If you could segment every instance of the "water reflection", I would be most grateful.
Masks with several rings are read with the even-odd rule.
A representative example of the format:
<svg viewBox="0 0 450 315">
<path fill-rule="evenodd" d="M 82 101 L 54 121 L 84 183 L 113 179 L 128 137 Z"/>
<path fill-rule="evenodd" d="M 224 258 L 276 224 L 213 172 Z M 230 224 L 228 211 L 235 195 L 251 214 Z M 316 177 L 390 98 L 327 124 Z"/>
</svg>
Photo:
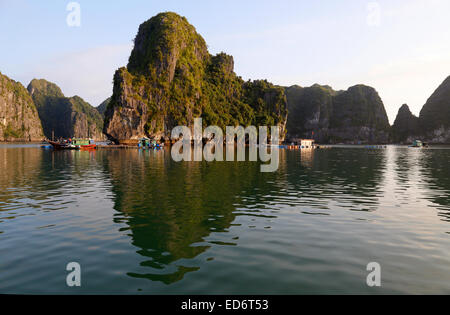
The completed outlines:
<svg viewBox="0 0 450 315">
<path fill-rule="evenodd" d="M 289 184 L 289 191 L 294 200 L 294 204 L 312 208 L 316 207 L 327 210 L 338 204 L 349 210 L 358 211 L 375 211 L 379 203 L 379 198 L 382 194 L 381 184 L 386 168 L 386 154 L 384 150 L 373 151 L 358 149 L 340 150 L 301 151 L 301 153 L 289 152 L 289 166 L 286 171 L 286 177 Z"/>
<path fill-rule="evenodd" d="M 423 186 L 426 198 L 431 201 L 436 205 L 442 220 L 450 221 L 450 177 L 449 158 L 445 149 L 432 149 L 430 150 L 424 150 L 421 152 L 421 156 L 418 162 L 420 169 L 419 173 L 421 185 Z"/>
<path fill-rule="evenodd" d="M 0 180 L 0 212 L 5 214 L 2 219 L 15 219 L 17 215 L 23 216 L 34 215 L 36 210 L 45 212 L 64 209 L 71 203 L 77 202 L 77 196 L 85 194 L 89 191 L 90 178 L 95 178 L 98 172 L 95 161 L 95 153 L 72 151 L 61 151 L 43 150 L 35 148 L 24 147 L 20 148 L 12 148 L 0 149 L 0 161 L 1 165 Z"/>
<path fill-rule="evenodd" d="M 227 233 L 238 216 L 271 219 L 276 219 L 281 208 L 293 207 L 308 215 L 331 215 L 330 207 L 338 203 L 345 209 L 355 211 L 373 211 L 377 209 L 380 183 L 384 173 L 385 154 L 369 152 L 362 153 L 358 150 L 347 152 L 328 150 L 316 155 L 314 150 L 294 151 L 281 150 L 279 170 L 274 173 L 260 173 L 260 163 L 252 162 L 173 162 L 168 151 L 129 151 L 112 151 L 102 155 L 105 171 L 110 174 L 115 207 L 118 212 L 114 219 L 116 223 L 125 223 L 139 254 L 145 259 L 139 264 L 147 269 L 141 273 L 129 272 L 130 277 L 144 278 L 169 284 L 180 281 L 186 273 L 199 270 L 200 266 L 192 266 L 192 260 L 209 249 L 212 245 L 231 246 L 237 245 L 236 240 L 217 241 L 205 240 L 218 233 Z"/>
<path fill-rule="evenodd" d="M 205 242 L 205 238 L 213 233 L 227 232 L 236 217 L 239 205 L 245 203 L 248 207 L 251 198 L 254 205 L 259 199 L 250 192 L 263 188 L 258 195 L 262 196 L 276 193 L 277 187 L 266 180 L 272 176 L 264 176 L 260 171 L 258 163 L 218 162 L 213 163 L 199 162 L 187 162 L 177 163 L 172 161 L 167 151 L 144 151 L 130 150 L 123 152 L 111 152 L 105 156 L 104 167 L 111 175 L 114 197 L 115 209 L 119 212 L 115 217 L 115 223 L 127 223 L 134 246 L 139 248 L 138 253 L 145 258 L 140 265 L 148 268 L 149 272 L 143 273 L 128 273 L 133 277 L 140 277 L 169 284 L 181 280 L 186 273 L 198 270 L 199 266 L 183 266 L 181 261 L 192 259 L 210 248 L 211 244 L 236 245 L 233 239 L 228 242 Z M 253 212 L 257 216 L 259 211 L 248 209 L 246 213 Z"/>
<path fill-rule="evenodd" d="M 55 152 L 38 149 L 0 149 L 0 251 L 11 253 L 0 261 L 0 288 L 27 289 L 31 292 L 41 292 L 42 288 L 32 283 L 60 284 L 53 270 L 61 270 L 69 256 L 81 257 L 91 273 L 90 284 L 82 288 L 88 292 L 93 288 L 105 293 L 111 286 L 117 291 L 149 287 L 155 291 L 193 293 L 189 289 L 196 285 L 201 293 L 212 291 L 217 294 L 217 288 L 229 288 L 224 292 L 267 293 L 265 287 L 285 293 L 311 292 L 312 287 L 320 293 L 325 283 L 330 288 L 342 281 L 358 292 L 364 284 L 360 280 L 360 267 L 379 254 L 390 258 L 382 263 L 390 279 L 402 280 L 398 267 L 405 268 L 404 261 L 412 262 L 408 272 L 439 266 L 435 281 L 444 280 L 450 260 L 446 253 L 450 216 L 450 175 L 447 167 L 450 150 L 413 150 L 406 148 L 390 147 L 386 150 L 369 150 L 351 147 L 312 151 L 296 151 L 280 150 L 279 169 L 274 173 L 260 173 L 260 162 L 173 162 L 169 151 L 101 150 L 94 152 Z M 32 272 L 28 272 L 30 266 L 20 265 L 22 261 L 32 261 Z M 433 282 L 437 287 L 446 288 L 444 284 Z M 424 276 L 421 283 L 427 285 L 428 278 Z"/>
</svg>

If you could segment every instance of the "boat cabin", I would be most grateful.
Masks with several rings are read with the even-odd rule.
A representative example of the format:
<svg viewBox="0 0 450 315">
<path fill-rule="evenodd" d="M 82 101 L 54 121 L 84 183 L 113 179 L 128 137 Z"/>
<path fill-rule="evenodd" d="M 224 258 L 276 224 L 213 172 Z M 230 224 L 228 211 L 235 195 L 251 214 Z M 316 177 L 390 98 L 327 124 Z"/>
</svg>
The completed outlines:
<svg viewBox="0 0 450 315">
<path fill-rule="evenodd" d="M 72 139 L 71 142 L 72 145 L 79 146 L 88 146 L 94 144 L 94 140 L 90 139 Z"/>
<path fill-rule="evenodd" d="M 415 140 L 412 145 L 414 147 L 422 147 L 424 146 L 422 142 L 423 141 L 417 140 Z"/>
</svg>

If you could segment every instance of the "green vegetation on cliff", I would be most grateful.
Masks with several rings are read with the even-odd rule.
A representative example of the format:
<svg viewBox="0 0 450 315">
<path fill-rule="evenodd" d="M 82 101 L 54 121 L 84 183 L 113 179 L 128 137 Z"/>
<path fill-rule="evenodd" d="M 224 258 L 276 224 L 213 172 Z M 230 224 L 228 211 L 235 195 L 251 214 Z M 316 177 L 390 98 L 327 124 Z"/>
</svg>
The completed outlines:
<svg viewBox="0 0 450 315">
<path fill-rule="evenodd" d="M 388 132 L 390 127 L 388 117 L 383 103 L 376 90 L 371 87 L 363 85 L 356 85 L 341 93 L 336 96 L 333 101 L 333 114 L 330 123 L 330 128 L 355 127 L 366 126 L 377 129 L 376 130 Z"/>
<path fill-rule="evenodd" d="M 185 18 L 171 12 L 159 14 L 142 24 L 134 41 L 135 45 L 130 57 L 127 68 L 121 68 L 115 73 L 113 95 L 105 114 L 105 133 L 114 140 L 136 139 L 144 135 L 157 138 L 168 138 L 172 128 L 178 125 L 192 125 L 195 117 L 203 117 L 205 125 L 217 125 L 223 128 L 229 125 L 279 125 L 284 127 L 287 113 L 285 96 L 282 88 L 276 87 L 266 81 L 244 81 L 234 73 L 234 62 L 232 57 L 223 53 L 213 56 L 209 54 L 205 41 L 188 22 Z"/>
<path fill-rule="evenodd" d="M 0 141 L 18 140 L 23 141 L 40 141 L 43 137 L 43 133 L 40 119 L 33 101 L 27 91 L 21 83 L 15 81 L 0 73 Z"/>
<path fill-rule="evenodd" d="M 53 135 L 57 138 L 90 137 L 98 139 L 102 139 L 103 118 L 97 110 L 78 96 L 68 98 L 64 96 L 60 88 L 55 84 L 42 79 L 38 80 L 34 79 L 30 83 L 28 87 L 28 91 L 32 97 L 37 108 L 44 129 L 44 133 L 47 138 L 51 139 Z"/>
</svg>

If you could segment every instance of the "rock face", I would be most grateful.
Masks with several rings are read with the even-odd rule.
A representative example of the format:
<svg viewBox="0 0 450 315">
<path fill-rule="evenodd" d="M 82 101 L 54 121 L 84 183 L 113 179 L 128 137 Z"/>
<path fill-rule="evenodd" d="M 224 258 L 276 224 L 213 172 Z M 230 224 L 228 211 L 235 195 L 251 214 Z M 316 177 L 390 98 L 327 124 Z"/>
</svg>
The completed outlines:
<svg viewBox="0 0 450 315">
<path fill-rule="evenodd" d="M 357 85 L 335 96 L 333 100 L 333 114 L 330 123 L 330 137 L 332 142 L 351 142 L 388 143 L 390 127 L 389 120 L 383 103 L 376 90 L 371 87 L 361 85 Z"/>
<path fill-rule="evenodd" d="M 420 127 L 419 118 L 413 115 L 410 110 L 407 104 L 405 104 L 400 108 L 393 126 L 392 127 L 392 141 L 396 143 L 412 143 L 415 139 L 419 137 L 420 131 Z"/>
<path fill-rule="evenodd" d="M 77 96 L 69 98 L 65 97 L 61 90 L 56 84 L 43 80 L 35 80 L 31 81 L 28 87 L 28 91 L 32 97 L 37 108 L 43 127 L 45 136 L 49 139 L 56 138 L 92 138 L 96 140 L 102 140 L 106 137 L 102 134 L 103 123 L 102 117 L 97 110 L 81 98 Z"/>
<path fill-rule="evenodd" d="M 319 142 L 334 143 L 387 143 L 389 139 L 390 124 L 383 103 L 375 89 L 362 85 L 353 86 L 346 91 L 335 92 L 330 86 L 315 85 L 309 88 L 291 87 L 287 89 L 287 96 L 289 112 L 288 125 L 288 138 L 293 139 L 301 137 L 306 138 L 312 138 Z"/>
<path fill-rule="evenodd" d="M 298 138 L 313 138 L 319 142 L 328 141 L 328 130 L 332 113 L 333 97 L 337 93 L 328 86 L 321 86 L 316 84 L 311 87 L 304 88 L 297 86 L 293 86 L 286 89 L 286 93 L 288 102 L 288 108 L 289 114 L 287 124 L 288 136 L 293 139 Z"/>
<path fill-rule="evenodd" d="M 420 123 L 423 133 L 424 140 L 433 143 L 450 143 L 450 77 L 448 77 L 438 88 L 427 101 L 420 114 Z"/>
<path fill-rule="evenodd" d="M 188 22 L 185 17 L 169 12 L 159 14 L 142 24 L 134 41 L 135 45 L 126 68 L 121 68 L 115 73 L 113 95 L 105 114 L 104 132 L 112 141 L 125 143 L 134 141 L 143 136 L 159 139 L 169 140 L 172 128 L 179 125 L 192 127 L 194 118 L 203 117 L 203 125 L 233 126 L 264 125 L 280 125 L 284 136 L 287 111 L 287 107 L 284 89 L 273 85 L 266 81 L 244 81 L 234 73 L 234 62 L 232 57 L 223 53 L 213 56 L 209 54 L 205 41 Z"/>
<path fill-rule="evenodd" d="M 23 85 L 10 79 L 6 76 L 0 73 L 0 141 L 39 141 L 43 140 L 44 136 L 41 124 L 36 107 L 24 86 Z"/>
<path fill-rule="evenodd" d="M 111 100 L 111 97 L 109 97 L 98 106 L 96 108 L 98 112 L 102 115 L 103 118 L 104 116 L 104 115 L 109 104 Z"/>
<path fill-rule="evenodd" d="M 400 109 L 392 129 L 392 141 L 399 143 L 410 143 L 417 139 L 430 143 L 442 144 L 446 144 L 450 143 L 450 77 L 448 77 L 429 98 L 421 111 L 419 118 L 415 117 L 410 111 L 407 105 L 403 105 Z"/>
</svg>

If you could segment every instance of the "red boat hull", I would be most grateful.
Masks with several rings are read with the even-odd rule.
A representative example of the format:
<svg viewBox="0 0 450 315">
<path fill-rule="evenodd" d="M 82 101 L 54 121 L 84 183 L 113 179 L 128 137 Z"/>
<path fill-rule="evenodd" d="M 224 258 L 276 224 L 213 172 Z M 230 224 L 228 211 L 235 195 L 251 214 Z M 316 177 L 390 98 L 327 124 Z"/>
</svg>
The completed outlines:
<svg viewBox="0 0 450 315">
<path fill-rule="evenodd" d="M 92 145 L 84 145 L 80 147 L 82 151 L 83 150 L 94 150 L 98 147 L 94 144 L 90 144 Z"/>
</svg>

